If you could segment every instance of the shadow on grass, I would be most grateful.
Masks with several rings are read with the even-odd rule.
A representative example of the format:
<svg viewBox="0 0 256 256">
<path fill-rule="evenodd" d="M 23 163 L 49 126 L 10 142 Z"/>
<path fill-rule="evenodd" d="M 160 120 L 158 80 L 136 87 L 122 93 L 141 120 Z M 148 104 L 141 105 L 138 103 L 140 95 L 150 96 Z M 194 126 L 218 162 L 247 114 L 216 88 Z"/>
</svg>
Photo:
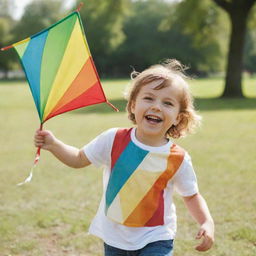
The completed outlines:
<svg viewBox="0 0 256 256">
<path fill-rule="evenodd" d="M 6 79 L 2 79 L 4 78 L 0 79 L 0 86 L 5 86 L 7 84 L 11 84 L 16 82 L 19 83 L 25 83 L 23 84 L 27 83 L 27 80 L 24 78 L 20 78 Z"/>
<path fill-rule="evenodd" d="M 203 111 L 222 110 L 237 110 L 256 109 L 256 98 L 225 98 L 227 99 L 219 98 L 196 98 L 195 100 L 195 104 L 196 108 Z"/>
<path fill-rule="evenodd" d="M 197 109 L 202 111 L 225 110 L 233 110 L 252 109 L 256 109 L 256 98 L 245 98 L 241 99 L 237 98 L 226 99 L 218 98 L 196 98 L 195 101 L 195 105 Z M 79 109 L 72 113 L 80 113 L 78 114 L 85 113 L 113 113 L 114 111 L 112 108 L 105 103 L 101 103 L 103 104 L 99 104 Z M 126 104 L 126 100 L 119 98 L 121 99 L 110 100 L 111 103 L 118 108 L 120 112 L 125 112 Z"/>
</svg>

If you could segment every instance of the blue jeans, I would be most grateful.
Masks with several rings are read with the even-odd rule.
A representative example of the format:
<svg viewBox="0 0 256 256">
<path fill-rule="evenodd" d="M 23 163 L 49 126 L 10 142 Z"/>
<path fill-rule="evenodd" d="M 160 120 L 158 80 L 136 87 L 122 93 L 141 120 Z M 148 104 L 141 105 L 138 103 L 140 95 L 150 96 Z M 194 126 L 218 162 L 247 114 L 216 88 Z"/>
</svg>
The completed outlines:
<svg viewBox="0 0 256 256">
<path fill-rule="evenodd" d="M 104 243 L 104 248 L 105 256 L 172 256 L 173 246 L 173 240 L 160 240 L 162 241 L 158 241 L 147 244 L 146 246 L 141 249 L 137 250 L 129 251 L 116 248 L 108 245 Z"/>
</svg>

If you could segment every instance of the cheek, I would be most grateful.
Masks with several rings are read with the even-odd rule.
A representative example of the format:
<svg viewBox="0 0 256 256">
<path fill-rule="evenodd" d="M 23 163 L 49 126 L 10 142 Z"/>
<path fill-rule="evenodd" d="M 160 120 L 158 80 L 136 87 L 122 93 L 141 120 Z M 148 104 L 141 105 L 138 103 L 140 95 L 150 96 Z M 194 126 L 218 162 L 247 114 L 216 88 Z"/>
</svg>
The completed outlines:
<svg viewBox="0 0 256 256">
<path fill-rule="evenodd" d="M 167 115 L 168 115 L 168 119 L 170 122 L 174 122 L 174 123 L 178 122 L 179 118 L 179 111 L 177 110 L 172 109 L 174 110 L 169 111 Z"/>
</svg>

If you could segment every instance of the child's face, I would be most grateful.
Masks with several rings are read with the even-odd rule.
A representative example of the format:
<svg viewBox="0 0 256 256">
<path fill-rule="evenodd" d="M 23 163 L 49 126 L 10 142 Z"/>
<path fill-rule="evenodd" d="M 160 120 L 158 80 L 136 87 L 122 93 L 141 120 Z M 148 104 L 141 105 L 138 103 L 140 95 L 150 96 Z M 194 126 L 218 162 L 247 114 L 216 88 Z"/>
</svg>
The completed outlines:
<svg viewBox="0 0 256 256">
<path fill-rule="evenodd" d="M 157 81 L 154 81 L 148 84 L 147 84 L 141 88 L 135 100 L 132 104 L 131 108 L 132 112 L 135 116 L 137 127 L 137 131 L 136 135 L 139 140 L 145 143 L 149 143 L 153 146 L 157 146 L 162 145 L 166 142 L 166 134 L 169 128 L 173 125 L 177 125 L 179 120 L 178 121 L 178 117 L 180 106 L 179 100 L 180 94 L 180 89 L 174 84 L 163 88 L 158 90 L 153 89 L 157 86 Z"/>
</svg>

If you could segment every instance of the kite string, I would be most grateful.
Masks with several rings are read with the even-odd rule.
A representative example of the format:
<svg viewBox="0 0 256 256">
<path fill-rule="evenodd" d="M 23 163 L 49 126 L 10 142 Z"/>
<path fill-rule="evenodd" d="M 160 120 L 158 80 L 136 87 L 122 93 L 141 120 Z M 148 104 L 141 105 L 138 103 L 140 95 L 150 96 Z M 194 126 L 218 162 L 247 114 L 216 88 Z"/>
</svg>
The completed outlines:
<svg viewBox="0 0 256 256">
<path fill-rule="evenodd" d="M 36 166 L 39 161 L 40 157 L 41 147 L 38 147 L 37 150 L 34 162 L 32 167 L 31 168 L 29 176 L 22 182 L 17 184 L 17 186 L 21 186 L 25 184 L 30 182 L 31 181 L 33 176 L 33 172 Z M 41 123 L 40 126 L 39 130 L 41 131 L 43 128 L 43 123 Z"/>
</svg>

